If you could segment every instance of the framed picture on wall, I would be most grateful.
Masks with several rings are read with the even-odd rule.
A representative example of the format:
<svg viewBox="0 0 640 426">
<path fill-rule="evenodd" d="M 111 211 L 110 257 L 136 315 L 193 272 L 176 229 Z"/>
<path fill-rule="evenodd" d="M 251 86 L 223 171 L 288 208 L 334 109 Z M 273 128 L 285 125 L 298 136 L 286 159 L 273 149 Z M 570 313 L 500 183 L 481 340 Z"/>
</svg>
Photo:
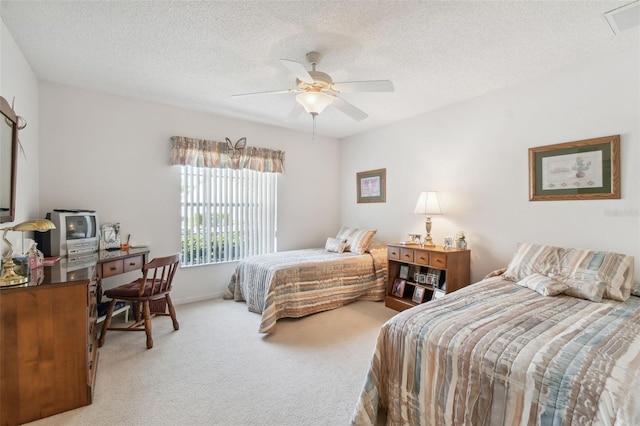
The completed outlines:
<svg viewBox="0 0 640 426">
<path fill-rule="evenodd" d="M 547 200 L 619 199 L 621 194 L 620 181 L 620 135 L 610 136 L 538 147 L 529 149 L 529 163 L 530 201 Z"/>
<path fill-rule="evenodd" d="M 376 170 L 366 171 L 357 173 L 357 203 L 369 203 L 386 202 L 386 169 L 378 169 Z"/>
</svg>

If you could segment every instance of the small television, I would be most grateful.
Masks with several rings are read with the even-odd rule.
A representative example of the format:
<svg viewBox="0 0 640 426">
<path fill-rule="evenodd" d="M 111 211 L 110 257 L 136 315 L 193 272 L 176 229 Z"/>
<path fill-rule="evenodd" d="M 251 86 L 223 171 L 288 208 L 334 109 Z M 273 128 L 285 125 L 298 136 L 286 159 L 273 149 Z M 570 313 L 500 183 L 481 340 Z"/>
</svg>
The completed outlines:
<svg viewBox="0 0 640 426">
<path fill-rule="evenodd" d="M 95 211 L 79 210 L 63 210 L 60 209 L 47 213 L 46 218 L 52 221 L 56 228 L 45 232 L 36 232 L 35 236 L 38 247 L 46 257 L 59 256 L 65 256 L 69 257 L 97 252 L 99 248 L 100 233 L 98 217 Z"/>
</svg>

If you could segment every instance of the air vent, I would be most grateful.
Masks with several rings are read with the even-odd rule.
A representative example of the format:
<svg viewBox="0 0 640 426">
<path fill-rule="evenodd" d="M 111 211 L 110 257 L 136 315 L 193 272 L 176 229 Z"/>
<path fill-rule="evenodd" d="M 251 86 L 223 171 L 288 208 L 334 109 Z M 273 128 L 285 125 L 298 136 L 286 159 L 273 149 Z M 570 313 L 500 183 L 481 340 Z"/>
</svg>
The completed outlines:
<svg viewBox="0 0 640 426">
<path fill-rule="evenodd" d="M 615 35 L 619 34 L 624 31 L 637 26 L 640 25 L 640 1 L 636 1 L 612 10 L 603 14 Z"/>
</svg>

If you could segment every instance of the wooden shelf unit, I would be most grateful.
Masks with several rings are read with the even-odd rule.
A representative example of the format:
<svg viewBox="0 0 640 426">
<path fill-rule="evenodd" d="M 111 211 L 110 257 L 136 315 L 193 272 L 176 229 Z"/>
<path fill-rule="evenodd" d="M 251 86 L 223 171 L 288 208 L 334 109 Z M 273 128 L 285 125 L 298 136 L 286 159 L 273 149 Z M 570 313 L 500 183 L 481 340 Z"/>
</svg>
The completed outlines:
<svg viewBox="0 0 640 426">
<path fill-rule="evenodd" d="M 423 246 L 419 244 L 405 244 L 397 243 L 388 245 L 388 276 L 385 306 L 400 311 L 419 305 L 411 299 L 416 287 L 424 287 L 425 295 L 422 303 L 427 302 L 432 299 L 434 292 L 441 292 L 450 293 L 470 284 L 470 249 L 445 249 L 440 246 Z M 402 297 L 393 295 L 393 288 L 395 280 L 400 277 L 401 266 L 409 267 L 409 271 L 406 279 Z M 437 283 L 416 282 L 415 277 L 416 272 L 423 274 L 433 272 L 435 277 L 439 273 Z"/>
</svg>

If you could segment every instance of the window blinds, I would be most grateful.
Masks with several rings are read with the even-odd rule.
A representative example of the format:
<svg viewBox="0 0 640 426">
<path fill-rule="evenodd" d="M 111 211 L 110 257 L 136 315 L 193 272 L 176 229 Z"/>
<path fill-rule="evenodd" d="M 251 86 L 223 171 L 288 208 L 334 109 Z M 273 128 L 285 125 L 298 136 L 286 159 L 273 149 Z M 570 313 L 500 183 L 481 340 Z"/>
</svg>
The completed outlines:
<svg viewBox="0 0 640 426">
<path fill-rule="evenodd" d="M 277 174 L 260 172 L 247 169 L 238 170 L 205 168 L 188 166 L 181 166 L 182 198 L 181 202 L 182 232 L 182 265 L 196 265 L 240 260 L 245 257 L 253 255 L 274 252 L 276 247 L 276 204 Z"/>
</svg>

